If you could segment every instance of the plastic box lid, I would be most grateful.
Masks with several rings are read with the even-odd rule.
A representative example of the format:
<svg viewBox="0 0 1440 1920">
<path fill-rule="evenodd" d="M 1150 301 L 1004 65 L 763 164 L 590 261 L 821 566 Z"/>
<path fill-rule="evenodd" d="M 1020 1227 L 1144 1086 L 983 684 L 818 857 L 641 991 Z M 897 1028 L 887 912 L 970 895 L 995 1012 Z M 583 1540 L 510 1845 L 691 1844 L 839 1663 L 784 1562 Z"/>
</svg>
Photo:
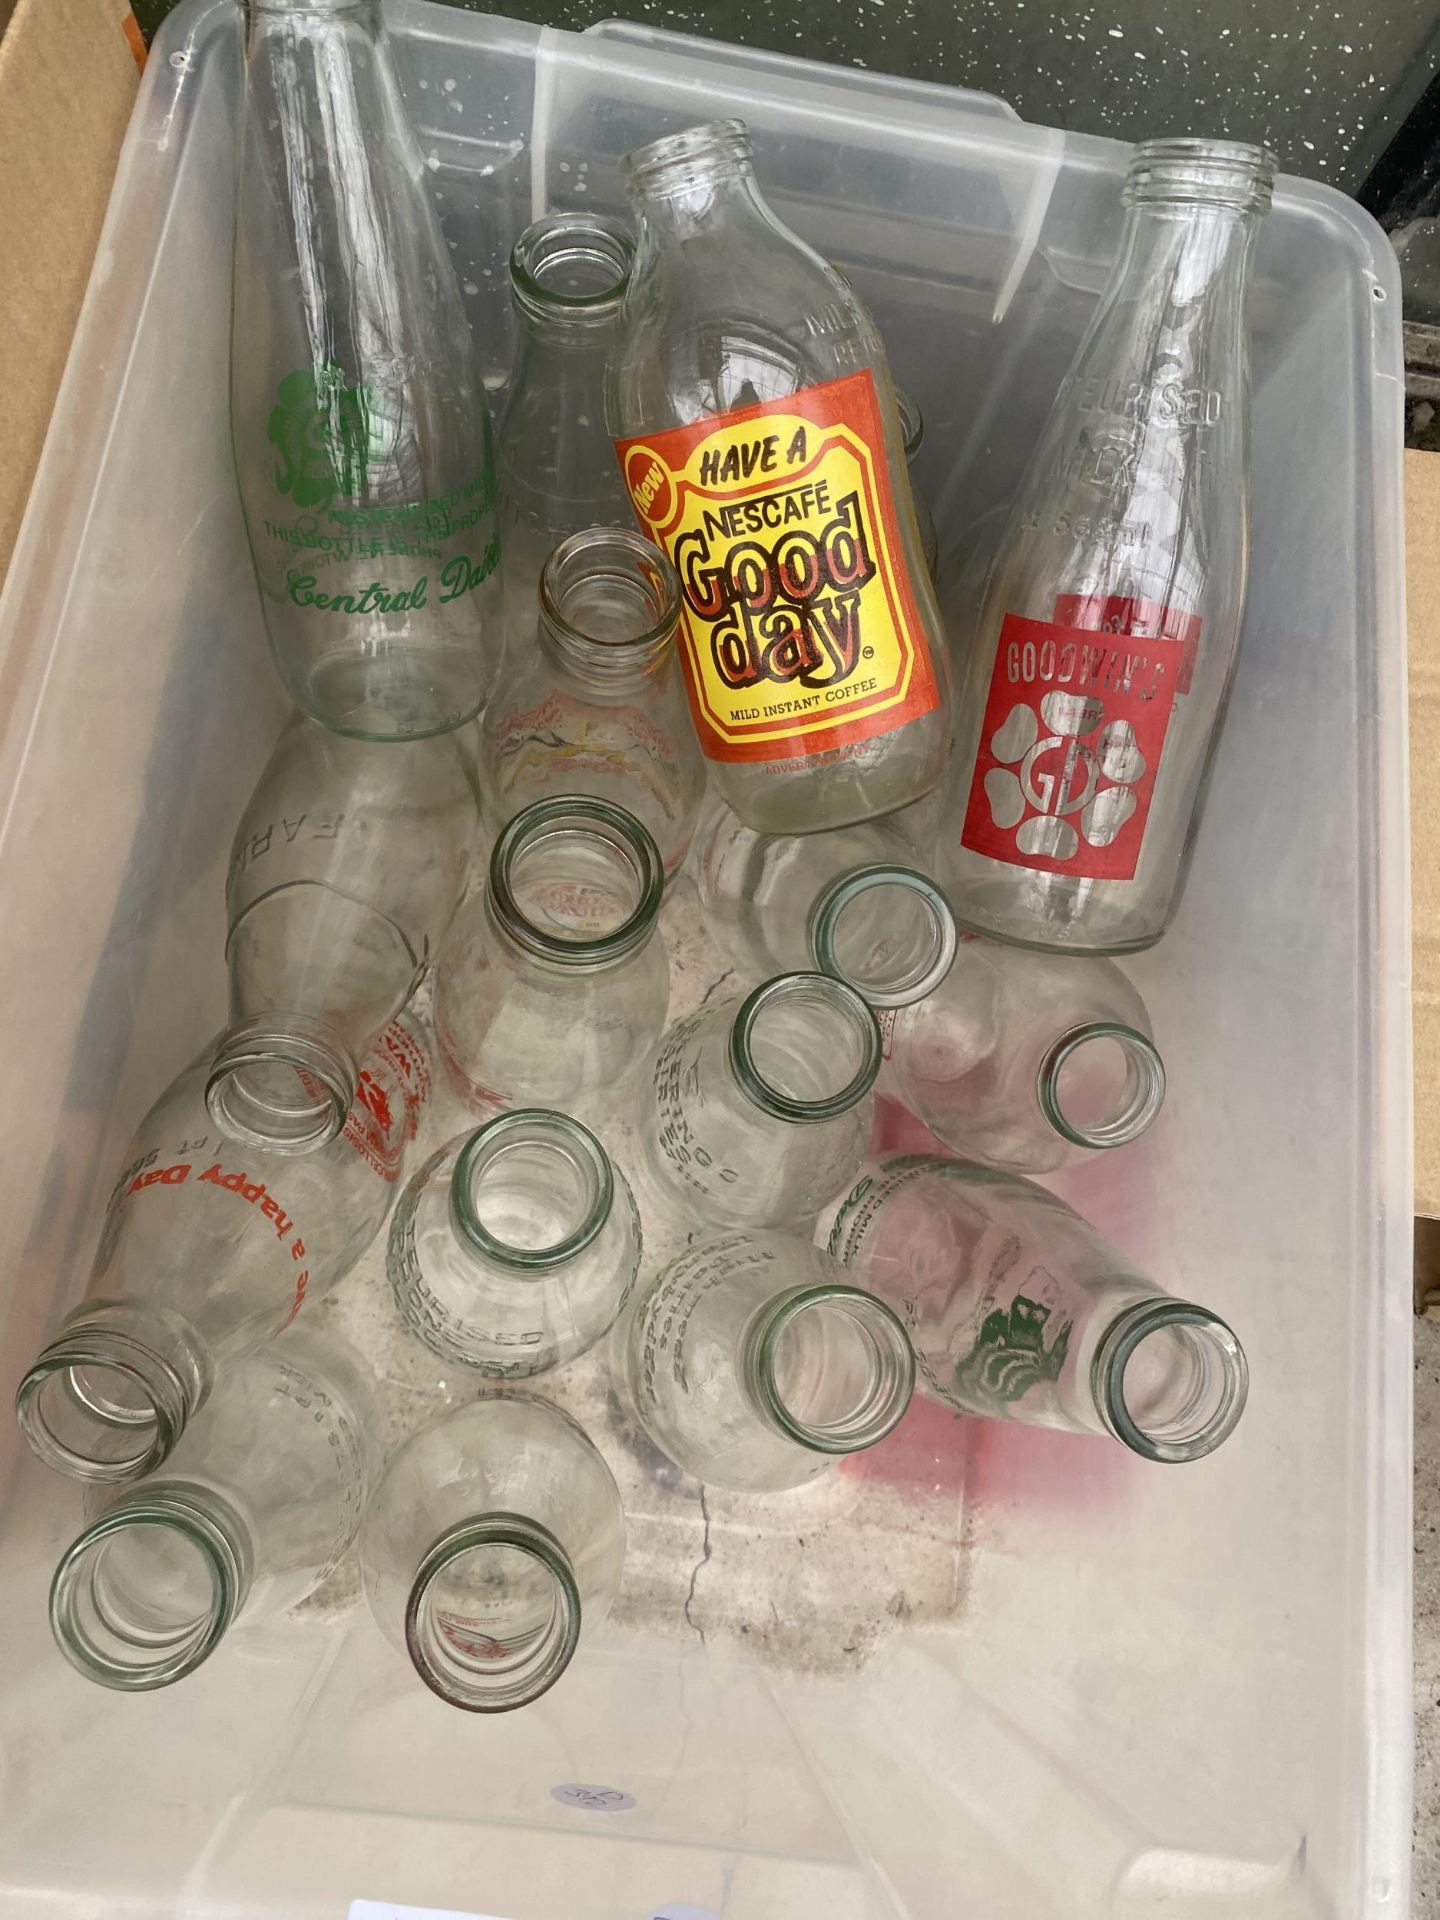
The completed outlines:
<svg viewBox="0 0 1440 1920">
<path fill-rule="evenodd" d="M 859 1468 L 751 1510 L 631 1473 L 633 1573 L 614 1620 L 541 1704 L 494 1721 L 452 1713 L 422 1690 L 360 1609 L 243 1632 L 191 1681 L 152 1698 L 112 1697 L 78 1679 L 50 1646 L 43 1595 L 81 1504 L 0 1426 L 5 1510 L 0 1535 L 0 1915 L 61 1920 L 341 1920 L 355 1899 L 524 1920 L 625 1920 L 688 1907 L 732 1920 L 1311 1920 L 1404 1912 L 1409 1840 L 1409 1074 L 1398 274 L 1379 229 L 1328 188 L 1285 179 L 1261 235 L 1254 292 L 1254 571 L 1243 653 L 1187 898 L 1172 933 L 1134 966 L 1172 1070 L 1168 1107 L 1146 1140 L 1064 1186 L 1162 1285 L 1215 1306 L 1245 1340 L 1254 1379 L 1246 1420 L 1214 1458 L 1180 1471 L 1144 1465 L 1113 1444 L 921 1414 Z M 4 1389 L 11 1389 L 56 1309 L 81 1292 L 109 1179 L 135 1117 L 223 1016 L 223 876 L 231 828 L 281 719 L 231 469 L 227 422 L 229 275 L 241 21 L 230 0 L 189 0 L 153 48 L 0 619 L 0 978 L 5 1074 L 0 1190 Z M 782 215 L 853 277 L 929 422 L 920 468 L 946 545 L 1012 490 L 1117 245 L 1122 148 L 1024 125 L 967 96 L 638 34 L 578 37 L 420 4 L 390 9 L 400 66 L 487 369 L 501 383 L 513 344 L 503 264 L 514 233 L 546 206 L 620 210 L 616 158 L 637 141 L 720 112 L 750 121 L 761 180 Z"/>
</svg>

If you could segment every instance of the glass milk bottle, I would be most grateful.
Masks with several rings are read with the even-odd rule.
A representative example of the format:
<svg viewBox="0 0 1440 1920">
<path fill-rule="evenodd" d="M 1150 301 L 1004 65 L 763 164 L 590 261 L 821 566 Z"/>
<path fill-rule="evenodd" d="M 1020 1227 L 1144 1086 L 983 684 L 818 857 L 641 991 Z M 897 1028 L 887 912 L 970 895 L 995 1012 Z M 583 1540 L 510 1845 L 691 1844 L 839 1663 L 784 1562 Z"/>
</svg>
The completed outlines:
<svg viewBox="0 0 1440 1920">
<path fill-rule="evenodd" d="M 508 823 L 493 847 L 485 889 L 472 894 L 452 926 L 435 968 L 435 1021 L 439 1049 L 452 1089 L 471 1110 L 483 1116 L 503 1107 L 544 1105 L 572 1114 L 618 1085 L 641 1064 L 665 1027 L 670 982 L 664 941 L 657 926 L 665 879 L 656 842 L 633 815 L 604 801 L 565 795 L 533 803 Z"/>
<path fill-rule="evenodd" d="M 799 1486 L 821 1474 L 832 1460 L 874 1446 L 892 1431 L 910 1405 L 916 1366 L 905 1330 L 893 1310 L 873 1295 L 855 1288 L 834 1258 L 801 1240 L 776 1233 L 731 1233 L 704 1240 L 675 1258 L 645 1290 L 617 1337 L 617 1367 L 644 1431 L 669 1458 L 707 1484 L 736 1490 L 771 1491 Z"/>
<path fill-rule="evenodd" d="M 705 788 L 705 767 L 691 723 L 676 643 L 680 586 L 668 559 L 634 530 L 594 526 L 563 540 L 544 561 L 529 626 L 512 640 L 504 683 L 483 719 L 481 765 L 486 812 L 494 830 L 533 802 L 559 795 L 587 795 L 621 806 L 651 831 L 669 878 L 684 860 Z"/>
<path fill-rule="evenodd" d="M 770 832 L 805 833 L 892 812 L 938 784 L 951 739 L 946 653 L 909 487 L 904 439 L 882 343 L 873 323 L 840 275 L 777 219 L 758 190 L 744 123 L 728 119 L 694 127 L 632 152 L 622 165 L 640 231 L 609 387 L 609 418 L 623 474 L 642 525 L 674 561 L 682 586 L 681 642 L 695 721 L 715 786 L 746 824 Z"/>
<path fill-rule="evenodd" d="M 961 1412 L 1081 1433 L 1110 1434 L 1143 1458 L 1163 1465 L 1193 1462 L 1213 1451 L 1232 1433 L 1244 1409 L 1248 1388 L 1246 1358 L 1234 1333 L 1214 1311 L 1168 1295 L 1057 1197 L 1025 1180 L 941 1156 L 889 1155 L 868 1163 L 821 1218 L 815 1238 L 865 1287 L 896 1308 L 914 1345 L 923 1392 Z"/>
<path fill-rule="evenodd" d="M 1270 204 L 1274 159 L 1261 148 L 1231 142 L 1160 140 L 1136 148 L 1124 188 L 1126 214 L 1117 263 L 1035 448 L 993 567 L 960 700 L 940 872 L 963 924 L 1017 944 L 1096 954 L 1141 949 L 1160 939 L 1177 904 L 1234 667 L 1248 579 L 1250 394 L 1245 296 L 1258 222 Z"/>
<path fill-rule="evenodd" d="M 536 1399 L 506 1393 L 443 1412 L 411 1438 L 390 1463 L 365 1516 L 360 1544 L 363 1584 L 374 1619 L 429 1689 L 453 1707 L 472 1712 L 503 1712 L 529 1705 L 561 1678 L 582 1641 L 602 1622 L 619 1587 L 624 1557 L 624 1514 L 615 1479 L 589 1439 L 567 1415 Z"/>
<path fill-rule="evenodd" d="M 886 1062 L 880 1086 L 913 1112 L 947 1148 L 982 1164 L 1028 1174 L 1045 1173 L 1138 1139 L 1159 1116 L 1165 1095 L 1165 1072 L 1145 1004 L 1132 984 L 1112 961 L 1033 953 L 970 936 L 956 943 L 952 965 L 930 993 L 908 999 L 881 1019 L 886 1030 Z M 854 979 L 847 966 L 832 969 Z"/>
<path fill-rule="evenodd" d="M 341 1136 L 301 1159 L 236 1145 L 218 1131 L 204 1107 L 208 1050 L 161 1095 L 136 1131 L 109 1199 L 86 1292 L 25 1373 L 16 1396 L 18 1424 L 33 1451 L 50 1466 L 81 1479 L 116 1482 L 136 1479 L 165 1461 L 232 1361 L 287 1332 L 357 1262 L 386 1219 L 429 1091 L 429 1063 L 408 1023 L 392 1022 L 361 1066 L 360 1090 Z"/>
<path fill-rule="evenodd" d="M 862 1157 L 874 1116 L 873 1090 L 881 1059 L 880 1033 L 872 1009 L 850 985 L 822 974 L 790 973 L 771 979 L 748 995 L 713 1000 L 666 1031 L 638 1101 L 638 1130 L 644 1166 L 661 1193 L 683 1204 L 697 1218 L 726 1226 L 783 1226 L 812 1214 Z"/>
<path fill-rule="evenodd" d="M 387 1266 L 397 1306 L 409 1330 L 443 1358 L 494 1378 L 517 1379 L 540 1374 L 577 1356 L 595 1343 L 620 1313 L 636 1277 L 641 1253 L 640 1220 L 629 1185 L 593 1132 L 571 1117 L 541 1108 L 506 1113 L 440 1149 L 411 1181 L 391 1221 Z"/>
<path fill-rule="evenodd" d="M 121 1691 L 150 1691 L 192 1674 L 213 1653 L 233 1626 L 277 1615 L 301 1602 L 333 1572 L 358 1530 L 376 1463 L 375 1415 L 363 1362 L 332 1333 L 300 1334 L 235 1361 L 165 1467 L 134 1487 L 90 1501 L 90 1521 L 61 1557 L 50 1591 L 51 1626 L 64 1657 L 87 1679 Z"/>
<path fill-rule="evenodd" d="M 464 891 L 478 822 L 473 740 L 469 730 L 414 742 L 382 745 L 346 739 L 297 714 L 283 731 L 236 829 L 226 887 L 231 1022 L 217 1044 L 205 1094 L 212 1118 L 231 1139 L 281 1153 L 308 1154 L 342 1130 L 359 1086 L 359 1063 L 385 1024 L 406 1005 L 427 969 Z"/>
<path fill-rule="evenodd" d="M 245 8 L 245 75 L 233 298 L 231 412 L 237 473 L 272 654 L 290 697 L 322 724 L 366 739 L 395 740 L 452 729 L 480 711 L 497 675 L 502 641 L 495 462 L 486 400 L 461 296 L 435 210 L 433 180 L 409 123 L 376 0 L 252 0 Z"/>
<path fill-rule="evenodd" d="M 915 871 L 918 856 L 896 817 L 803 836 L 759 834 L 744 825 L 728 807 L 716 803 L 707 808 L 695 841 L 692 867 L 708 933 L 737 967 L 758 979 L 788 970 L 805 970 L 813 966 L 810 924 L 821 902 L 847 879 L 864 871 L 891 870 L 898 886 L 866 904 L 875 914 L 870 928 L 886 940 L 901 936 L 915 901 L 901 896 L 907 880 L 933 894 L 934 887 Z M 855 934 L 865 913 L 849 916 L 846 928 Z M 884 926 L 886 914 L 898 916 Z"/>
<path fill-rule="evenodd" d="M 633 528 L 633 513 L 605 426 L 605 376 L 634 251 L 634 238 L 620 223 L 595 215 L 559 212 L 535 221 L 516 241 L 509 262 L 511 292 L 519 330 L 516 358 L 497 441 L 509 630 L 528 639 L 541 570 L 552 551 L 569 536 L 596 525 Z M 524 658 L 513 654 L 512 669 Z"/>
</svg>

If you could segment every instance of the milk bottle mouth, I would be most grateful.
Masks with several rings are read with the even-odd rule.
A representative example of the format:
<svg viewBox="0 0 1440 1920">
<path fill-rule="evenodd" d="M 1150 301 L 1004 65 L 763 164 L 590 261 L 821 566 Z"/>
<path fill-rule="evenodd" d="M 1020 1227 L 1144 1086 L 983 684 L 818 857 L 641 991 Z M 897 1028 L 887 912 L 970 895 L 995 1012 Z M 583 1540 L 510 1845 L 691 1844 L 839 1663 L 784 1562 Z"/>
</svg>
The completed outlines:
<svg viewBox="0 0 1440 1920">
<path fill-rule="evenodd" d="M 207 1077 L 204 1100 L 211 1117 L 230 1140 L 283 1155 L 304 1155 L 327 1144 L 341 1133 L 358 1087 L 358 1072 L 352 1053 L 315 1022 L 301 1019 L 278 1021 L 269 1016 L 230 1030 L 219 1044 Z"/>
<path fill-rule="evenodd" d="M 20 1382 L 16 1402 L 17 1421 L 28 1444 L 40 1459 L 57 1471 L 92 1482 L 115 1483 L 136 1479 L 160 1465 L 173 1449 L 201 1398 L 201 1367 L 191 1334 L 179 1317 L 161 1309 L 94 1303 L 78 1311 L 41 1353 Z"/>
</svg>

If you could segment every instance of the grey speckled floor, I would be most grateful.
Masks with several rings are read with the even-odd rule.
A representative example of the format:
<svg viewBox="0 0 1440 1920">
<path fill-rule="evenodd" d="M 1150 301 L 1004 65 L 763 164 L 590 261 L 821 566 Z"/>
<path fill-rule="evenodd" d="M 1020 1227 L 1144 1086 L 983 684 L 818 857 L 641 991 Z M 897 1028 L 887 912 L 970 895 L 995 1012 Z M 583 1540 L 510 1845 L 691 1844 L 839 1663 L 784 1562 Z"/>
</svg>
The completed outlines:
<svg viewBox="0 0 1440 1920">
<path fill-rule="evenodd" d="M 1412 1913 L 1415 1920 L 1431 1920 L 1440 1914 L 1440 1321 L 1419 1318 L 1416 1323 L 1415 1590 L 1415 1676 L 1416 1748 L 1414 1880 Z"/>
<path fill-rule="evenodd" d="M 574 30 L 611 18 L 998 94 L 1028 121 L 1131 140 L 1183 132 L 1265 141 L 1277 151 L 1285 171 L 1324 180 L 1352 192 L 1360 185 L 1436 69 L 1440 37 L 1434 0 L 1265 0 L 1213 0 L 1180 8 L 1163 0 L 1084 0 L 1058 7 L 1041 0 L 856 0 L 848 6 L 815 6 L 812 0 L 450 0 L 456 4 Z M 148 37 L 177 0 L 134 0 L 134 10 Z"/>
</svg>

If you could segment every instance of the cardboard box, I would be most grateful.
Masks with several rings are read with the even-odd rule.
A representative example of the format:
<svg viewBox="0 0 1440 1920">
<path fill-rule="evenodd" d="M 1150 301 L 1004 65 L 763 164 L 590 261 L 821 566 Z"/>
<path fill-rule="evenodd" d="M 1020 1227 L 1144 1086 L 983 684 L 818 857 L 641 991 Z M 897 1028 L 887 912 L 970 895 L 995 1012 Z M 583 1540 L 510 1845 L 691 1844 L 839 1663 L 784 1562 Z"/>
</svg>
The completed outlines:
<svg viewBox="0 0 1440 1920">
<path fill-rule="evenodd" d="M 1417 1215 L 1440 1220 L 1440 452 L 1407 451 L 1405 456 L 1406 564 L 1412 851 L 1412 1000 L 1414 1013 L 1415 1163 L 1415 1202 Z"/>
<path fill-rule="evenodd" d="M 1410 812 L 1412 836 L 1412 978 L 1415 1157 L 1415 1298 L 1417 1310 L 1440 1317 L 1440 1173 L 1440 452 L 1407 451 L 1405 458 L 1407 619 L 1410 751 Z"/>
<path fill-rule="evenodd" d="M 0 39 L 0 231 L 5 235 L 7 271 L 0 278 L 0 338 L 5 341 L 6 367 L 0 395 L 0 580 L 4 576 L 27 499 L 96 249 L 117 158 L 137 88 L 145 48 L 126 0 L 19 0 Z"/>
</svg>

